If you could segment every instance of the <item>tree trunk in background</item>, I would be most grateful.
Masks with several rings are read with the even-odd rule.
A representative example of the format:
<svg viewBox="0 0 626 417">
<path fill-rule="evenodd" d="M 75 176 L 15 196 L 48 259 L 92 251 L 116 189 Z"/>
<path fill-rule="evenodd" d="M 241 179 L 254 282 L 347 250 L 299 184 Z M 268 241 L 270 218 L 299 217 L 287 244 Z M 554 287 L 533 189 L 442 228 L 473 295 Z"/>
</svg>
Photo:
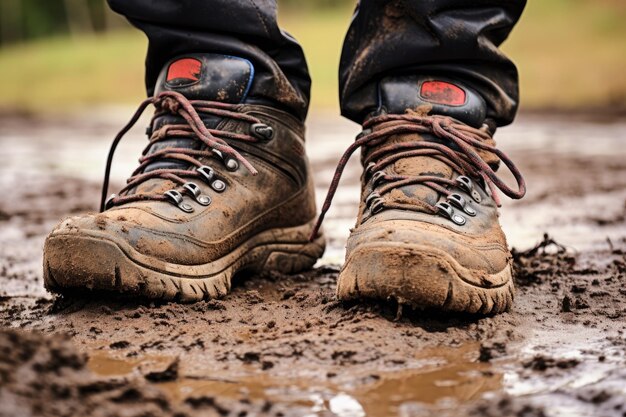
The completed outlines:
<svg viewBox="0 0 626 417">
<path fill-rule="evenodd" d="M 80 35 L 82 33 L 93 33 L 94 31 L 93 23 L 91 17 L 88 3 L 84 0 L 64 0 L 64 1 L 68 23 L 72 36 Z"/>
<path fill-rule="evenodd" d="M 23 28 L 22 7 L 21 0 L 0 0 L 0 44 L 5 45 L 22 39 L 23 35 Z"/>
<path fill-rule="evenodd" d="M 114 12 L 110 9 L 108 5 L 107 0 L 102 0 L 104 4 L 104 22 L 105 30 L 108 31 L 115 29 L 129 27 L 129 25 L 127 21 L 119 15 Z"/>
</svg>

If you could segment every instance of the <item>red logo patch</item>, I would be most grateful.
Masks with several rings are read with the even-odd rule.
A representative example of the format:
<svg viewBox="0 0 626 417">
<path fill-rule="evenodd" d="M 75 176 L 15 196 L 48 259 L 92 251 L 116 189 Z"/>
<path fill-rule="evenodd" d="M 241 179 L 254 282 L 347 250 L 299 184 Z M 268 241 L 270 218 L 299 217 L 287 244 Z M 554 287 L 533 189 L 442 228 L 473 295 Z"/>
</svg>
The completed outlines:
<svg viewBox="0 0 626 417">
<path fill-rule="evenodd" d="M 199 81 L 202 65 L 199 60 L 191 58 L 182 58 L 169 65 L 166 81 L 169 82 L 176 80 L 183 80 L 193 82 Z"/>
<path fill-rule="evenodd" d="M 466 103 L 466 94 L 464 90 L 453 84 L 441 81 L 427 81 L 422 84 L 420 91 L 420 96 L 426 100 L 434 103 L 455 106 L 460 106 Z"/>
</svg>

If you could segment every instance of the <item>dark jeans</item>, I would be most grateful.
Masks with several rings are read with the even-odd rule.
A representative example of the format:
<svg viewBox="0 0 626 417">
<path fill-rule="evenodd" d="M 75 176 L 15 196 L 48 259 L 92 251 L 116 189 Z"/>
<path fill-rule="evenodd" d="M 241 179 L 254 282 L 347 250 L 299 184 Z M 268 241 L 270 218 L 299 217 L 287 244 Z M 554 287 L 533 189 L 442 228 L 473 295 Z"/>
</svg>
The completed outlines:
<svg viewBox="0 0 626 417">
<path fill-rule="evenodd" d="M 395 73 L 442 75 L 464 82 L 482 94 L 488 105 L 488 116 L 503 126 L 513 120 L 518 104 L 518 77 L 515 65 L 498 50 L 498 46 L 504 41 L 522 13 L 526 0 L 360 0 L 344 42 L 339 71 L 341 111 L 343 115 L 357 122 L 377 106 L 377 81 L 383 76 Z M 170 59 L 181 54 L 193 52 L 213 52 L 248 58 L 254 65 L 256 73 L 250 96 L 272 101 L 304 120 L 308 109 L 311 82 L 303 51 L 295 39 L 278 27 L 276 0 L 108 0 L 112 9 L 124 15 L 149 37 L 149 45 L 146 63 L 146 84 L 150 96 L 162 66 Z"/>
</svg>

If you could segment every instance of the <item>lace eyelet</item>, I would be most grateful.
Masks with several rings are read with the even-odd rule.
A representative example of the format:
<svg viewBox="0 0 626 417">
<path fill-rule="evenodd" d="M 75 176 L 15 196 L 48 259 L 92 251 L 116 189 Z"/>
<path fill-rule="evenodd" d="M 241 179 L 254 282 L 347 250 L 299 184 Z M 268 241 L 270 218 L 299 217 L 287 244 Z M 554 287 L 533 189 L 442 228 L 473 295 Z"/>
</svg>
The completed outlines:
<svg viewBox="0 0 626 417">
<path fill-rule="evenodd" d="M 117 197 L 117 195 L 115 194 L 111 194 L 107 199 L 104 206 L 105 210 L 107 210 L 112 207 L 113 207 L 113 201 L 111 201 Z"/>
<path fill-rule="evenodd" d="M 451 193 L 447 198 L 448 202 L 454 206 L 462 210 L 471 217 L 476 216 L 477 213 L 476 210 L 471 207 L 464 197 L 457 193 Z"/>
<path fill-rule="evenodd" d="M 456 213 L 453 208 L 449 203 L 443 202 L 438 202 L 435 206 L 438 210 L 440 214 L 446 217 L 454 223 L 460 226 L 464 225 L 466 223 L 466 219 L 462 216 Z"/>
<path fill-rule="evenodd" d="M 364 172 L 366 177 L 368 177 L 372 175 L 372 172 L 373 168 L 377 165 L 373 162 L 370 162 L 365 168 Z"/>
<path fill-rule="evenodd" d="M 193 207 L 189 203 L 184 202 L 182 194 L 176 190 L 170 190 L 166 192 L 165 191 L 164 196 L 169 199 L 169 201 L 178 207 L 178 208 L 187 213 L 190 213 L 194 211 Z"/>
<path fill-rule="evenodd" d="M 384 208 L 385 207 L 384 202 L 382 199 L 378 198 L 373 202 L 371 206 L 370 211 L 372 214 L 376 214 L 382 211 Z"/>
<path fill-rule="evenodd" d="M 477 203 L 481 203 L 482 198 L 478 192 L 474 187 L 472 180 L 468 177 L 463 175 L 456 178 L 456 181 L 459 187 L 473 198 Z"/>
<path fill-rule="evenodd" d="M 184 190 L 190 194 L 195 200 L 195 201 L 204 206 L 207 206 L 211 204 L 211 198 L 207 195 L 202 194 L 200 187 L 196 184 L 192 182 L 188 182 L 183 185 Z"/>
<path fill-rule="evenodd" d="M 380 182 L 384 182 L 385 180 L 386 173 L 383 172 L 383 171 L 379 171 L 375 173 L 374 173 L 372 177 L 372 182 L 374 186 L 378 185 Z"/>
<path fill-rule="evenodd" d="M 250 126 L 250 134 L 257 138 L 267 142 L 272 140 L 274 137 L 274 129 L 270 126 L 263 123 L 255 123 Z"/>
<path fill-rule="evenodd" d="M 213 190 L 220 193 L 223 192 L 226 188 L 226 184 L 224 181 L 217 179 L 210 184 L 212 185 L 210 185 Z"/>
<path fill-rule="evenodd" d="M 205 165 L 204 166 L 198 167 L 196 170 L 202 177 L 205 182 L 210 185 L 215 175 L 215 174 L 214 170 L 210 167 Z"/>
<path fill-rule="evenodd" d="M 380 195 L 377 193 L 375 192 L 371 192 L 365 200 L 365 203 L 368 208 L 372 203 L 374 200 L 379 199 L 380 199 Z"/>
<path fill-rule="evenodd" d="M 239 169 L 239 165 L 238 161 L 232 158 L 227 158 L 225 165 L 228 170 L 232 172 L 236 171 Z"/>
<path fill-rule="evenodd" d="M 221 193 L 226 189 L 226 183 L 220 179 L 216 178 L 215 171 L 211 167 L 205 166 L 201 166 L 196 169 L 201 175 L 204 181 L 215 191 Z"/>
<path fill-rule="evenodd" d="M 236 171 L 239 167 L 239 164 L 237 160 L 233 158 L 226 156 L 226 158 L 220 150 L 214 149 L 211 151 L 220 158 L 224 165 L 228 170 L 232 172 Z"/>
<path fill-rule="evenodd" d="M 358 140 L 365 136 L 370 134 L 372 133 L 372 129 L 364 129 L 359 133 L 358 133 L 355 139 L 356 140 Z"/>
<path fill-rule="evenodd" d="M 472 189 L 473 191 L 473 184 L 472 180 L 468 177 L 463 175 L 456 177 L 456 181 L 459 186 L 459 188 L 463 189 L 464 191 L 471 192 Z"/>
<path fill-rule="evenodd" d="M 202 178 L 211 188 L 219 193 L 223 192 L 226 188 L 226 183 L 218 178 L 216 178 L 215 171 L 214 169 L 205 165 L 195 169 L 201 174 Z"/>
</svg>

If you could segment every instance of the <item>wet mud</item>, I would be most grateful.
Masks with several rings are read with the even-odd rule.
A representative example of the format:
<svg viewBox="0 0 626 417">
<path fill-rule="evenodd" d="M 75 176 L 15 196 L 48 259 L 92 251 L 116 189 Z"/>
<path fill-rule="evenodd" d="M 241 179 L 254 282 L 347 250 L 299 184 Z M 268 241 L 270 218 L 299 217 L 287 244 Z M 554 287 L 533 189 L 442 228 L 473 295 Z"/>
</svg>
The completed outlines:
<svg viewBox="0 0 626 417">
<path fill-rule="evenodd" d="M 55 121 L 6 120 L 0 129 L 1 156 L 8 162 L 0 170 L 0 187 L 6 197 L 0 201 L 0 415 L 5 416 L 252 416 L 626 416 L 626 186 L 625 121 L 565 123 L 560 119 L 522 117 L 516 126 L 499 131 L 498 140 L 526 175 L 530 190 L 527 200 L 504 205 L 501 219 L 514 250 L 517 292 L 514 309 L 498 316 L 443 315 L 432 311 L 415 311 L 389 303 L 340 303 L 333 292 L 345 242 L 358 202 L 358 157 L 350 166 L 325 227 L 329 240 L 328 252 L 314 270 L 289 276 L 268 271 L 260 276 L 239 276 L 232 293 L 224 299 L 187 305 L 107 298 L 99 294 L 56 297 L 43 291 L 41 281 L 41 249 L 44 236 L 63 215 L 96 209 L 102 152 L 117 124 L 116 116 L 91 125 L 75 122 L 73 136 L 67 136 L 68 126 Z M 355 130 L 339 120 L 314 117 L 309 128 L 309 149 L 321 199 L 339 154 Z M 137 154 L 117 160 L 121 180 Z M 50 146 L 47 158 L 41 155 L 41 146 Z"/>
</svg>

